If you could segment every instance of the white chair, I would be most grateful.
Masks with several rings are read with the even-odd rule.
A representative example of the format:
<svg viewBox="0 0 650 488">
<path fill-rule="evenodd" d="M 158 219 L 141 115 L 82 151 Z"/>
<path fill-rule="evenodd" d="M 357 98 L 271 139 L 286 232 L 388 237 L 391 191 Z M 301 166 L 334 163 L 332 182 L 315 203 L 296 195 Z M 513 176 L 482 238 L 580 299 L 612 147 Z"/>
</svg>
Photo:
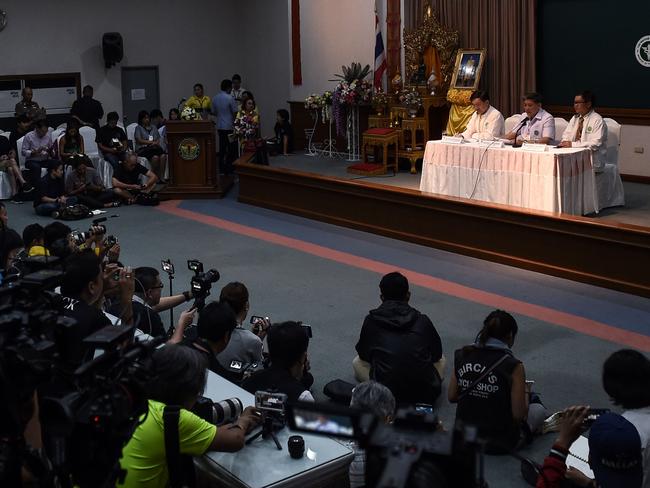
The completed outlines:
<svg viewBox="0 0 650 488">
<path fill-rule="evenodd" d="M 558 117 L 554 117 L 555 127 L 555 140 L 560 142 L 565 131 L 568 126 L 568 120 L 567 122 L 564 118 Z"/>
<path fill-rule="evenodd" d="M 16 141 L 17 147 L 17 154 L 18 164 L 21 170 L 25 170 L 26 169 L 25 164 L 25 160 L 22 154 L 22 147 L 24 139 L 24 135 Z"/>
<path fill-rule="evenodd" d="M 515 114 L 505 119 L 505 133 L 507 134 L 512 131 L 517 124 L 521 121 L 521 114 Z"/>
<path fill-rule="evenodd" d="M 618 157 L 619 153 L 621 125 L 610 118 L 605 118 L 604 121 L 607 127 L 607 152 L 606 163 L 602 171 L 596 173 L 596 189 L 598 197 L 599 209 L 617 206 L 623 206 L 625 203 L 623 186 L 618 167 Z"/>
<path fill-rule="evenodd" d="M 58 128 L 53 131 L 52 130 L 51 136 L 52 140 L 58 139 L 65 133 L 66 129 L 64 128 L 58 127 Z"/>
<path fill-rule="evenodd" d="M 138 125 L 137 123 L 132 123 L 128 125 L 127 124 L 126 130 L 127 138 L 132 144 L 132 149 L 135 150 L 135 143 L 134 136 L 135 130 Z"/>
<path fill-rule="evenodd" d="M 65 123 L 60 124 L 57 128 L 58 129 L 64 129 L 64 131 L 67 127 L 67 123 L 63 122 Z"/>
<path fill-rule="evenodd" d="M 96 133 L 95 129 L 91 127 L 84 126 L 79 129 L 79 132 L 83 139 L 84 143 L 84 152 L 92 161 L 96 161 L 99 157 L 99 150 L 96 141 Z"/>
</svg>

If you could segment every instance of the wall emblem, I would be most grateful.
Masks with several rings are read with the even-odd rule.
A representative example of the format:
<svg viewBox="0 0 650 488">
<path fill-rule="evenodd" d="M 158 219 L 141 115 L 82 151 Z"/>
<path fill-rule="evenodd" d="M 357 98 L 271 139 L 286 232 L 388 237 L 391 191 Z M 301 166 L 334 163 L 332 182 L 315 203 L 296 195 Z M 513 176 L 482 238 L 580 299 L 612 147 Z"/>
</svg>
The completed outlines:
<svg viewBox="0 0 650 488">
<path fill-rule="evenodd" d="M 650 67 L 650 35 L 647 35 L 638 40 L 635 49 L 635 55 L 637 60 L 642 66 L 646 67 Z"/>
</svg>

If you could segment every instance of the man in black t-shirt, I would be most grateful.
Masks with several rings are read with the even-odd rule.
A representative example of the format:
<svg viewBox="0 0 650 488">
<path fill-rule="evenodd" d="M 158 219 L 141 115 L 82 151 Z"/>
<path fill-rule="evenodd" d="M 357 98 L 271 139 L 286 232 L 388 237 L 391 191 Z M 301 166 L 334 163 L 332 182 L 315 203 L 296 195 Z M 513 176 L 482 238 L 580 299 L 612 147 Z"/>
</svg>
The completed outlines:
<svg viewBox="0 0 650 488">
<path fill-rule="evenodd" d="M 62 328 L 63 340 L 61 344 L 65 344 L 65 351 L 62 358 L 64 363 L 69 371 L 73 371 L 85 361 L 92 359 L 93 350 L 81 342 L 84 338 L 102 328 L 112 324 L 106 315 L 101 311 L 100 304 L 103 299 L 105 278 L 114 280 L 114 273 L 112 269 L 108 278 L 104 276 L 99 259 L 91 248 L 72 254 L 66 261 L 66 267 L 61 290 L 65 305 L 65 316 L 76 320 L 76 325 L 68 328 Z M 118 283 L 120 287 L 121 313 L 122 325 L 131 325 L 132 317 L 131 298 L 133 294 L 134 280 L 129 268 L 119 270 Z"/>
<path fill-rule="evenodd" d="M 94 128 L 96 131 L 99 130 L 99 120 L 104 116 L 104 111 L 101 103 L 93 98 L 93 87 L 87 84 L 82 91 L 83 96 L 74 102 L 71 108 L 71 115 L 82 125 Z"/>
<path fill-rule="evenodd" d="M 77 197 L 66 197 L 63 177 L 64 171 L 62 162 L 57 160 L 53 160 L 48 163 L 47 174 L 40 179 L 40 183 L 37 189 L 37 195 L 33 203 L 36 214 L 43 216 L 52 216 L 53 213 L 68 205 L 73 205 L 77 203 Z"/>
<path fill-rule="evenodd" d="M 29 118 L 26 114 L 22 114 L 16 118 L 16 127 L 11 131 L 10 135 L 9 140 L 11 147 L 16 154 L 18 154 L 17 145 L 17 140 L 25 136 L 31 129 L 31 122 Z"/>
<path fill-rule="evenodd" d="M 121 161 L 124 161 L 128 147 L 127 135 L 123 129 L 117 125 L 119 118 L 118 112 L 110 112 L 107 116 L 107 124 L 98 130 L 96 136 L 96 141 L 103 158 L 113 167 L 114 171 L 118 168 Z"/>
<path fill-rule="evenodd" d="M 114 173 L 112 179 L 114 193 L 129 204 L 134 203 L 136 193 L 150 193 L 155 185 L 158 181 L 158 177 L 150 170 L 138 163 L 136 154 L 129 154 L 123 163 L 117 169 Z M 142 184 L 140 181 L 141 174 L 147 177 L 146 183 Z"/>
<path fill-rule="evenodd" d="M 287 394 L 289 401 L 314 401 L 312 394 L 305 385 L 304 377 L 308 373 L 309 365 L 307 352 L 309 341 L 307 334 L 299 323 L 290 321 L 272 325 L 269 330 L 267 339 L 271 364 L 268 368 L 254 373 L 242 382 L 242 387 L 253 394 L 257 391 L 274 391 Z"/>
<path fill-rule="evenodd" d="M 215 373 L 231 381 L 237 381 L 236 376 L 224 368 L 217 359 L 216 355 L 225 350 L 230 340 L 232 332 L 237 326 L 237 321 L 235 313 L 227 303 L 213 301 L 205 306 L 200 313 L 197 326 L 186 333 L 186 337 L 182 342 L 182 344 L 200 351 L 205 355 L 209 363 L 208 368 Z"/>
</svg>

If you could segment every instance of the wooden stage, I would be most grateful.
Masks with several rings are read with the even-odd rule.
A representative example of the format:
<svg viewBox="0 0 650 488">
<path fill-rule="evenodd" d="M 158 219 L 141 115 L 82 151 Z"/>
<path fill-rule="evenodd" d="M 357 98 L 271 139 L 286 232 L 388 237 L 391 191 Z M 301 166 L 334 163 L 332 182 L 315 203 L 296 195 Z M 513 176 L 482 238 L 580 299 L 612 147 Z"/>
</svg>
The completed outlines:
<svg viewBox="0 0 650 488">
<path fill-rule="evenodd" d="M 291 169 L 250 164 L 243 157 L 235 164 L 239 178 L 239 201 L 250 204 L 462 254 L 643 296 L 650 297 L 650 228 L 588 218 L 525 210 L 517 208 L 425 193 L 418 190 Z M 295 159 L 306 157 L 296 154 Z"/>
</svg>

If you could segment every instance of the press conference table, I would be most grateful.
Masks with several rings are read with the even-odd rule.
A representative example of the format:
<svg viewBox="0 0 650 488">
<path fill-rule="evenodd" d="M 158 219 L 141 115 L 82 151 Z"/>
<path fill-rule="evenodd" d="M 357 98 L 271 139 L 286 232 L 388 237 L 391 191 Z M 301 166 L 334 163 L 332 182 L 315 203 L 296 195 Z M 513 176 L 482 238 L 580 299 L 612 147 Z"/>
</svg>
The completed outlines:
<svg viewBox="0 0 650 488">
<path fill-rule="evenodd" d="M 503 148 L 486 146 L 475 143 L 451 144 L 440 141 L 428 141 L 425 151 L 420 186 L 420 191 L 546 211 L 577 215 L 584 215 L 597 212 L 598 206 L 595 180 L 590 150 L 581 148 L 549 148 L 543 152 L 534 152 L 508 146 Z"/>
<path fill-rule="evenodd" d="M 294 434 L 286 427 L 276 434 L 283 450 L 277 450 L 272 439 L 262 439 L 261 436 L 237 453 L 208 452 L 196 461 L 198 468 L 210 477 L 210 486 L 253 488 L 271 487 L 277 488 L 341 486 L 347 478 L 348 468 L 353 458 L 353 450 L 331 438 L 300 433 L 305 441 L 305 455 L 300 459 L 291 459 L 287 449 L 287 439 Z M 209 371 L 208 380 L 204 396 L 216 401 L 234 397 L 239 398 L 245 407 L 254 405 L 254 396 L 236 385 Z"/>
</svg>

